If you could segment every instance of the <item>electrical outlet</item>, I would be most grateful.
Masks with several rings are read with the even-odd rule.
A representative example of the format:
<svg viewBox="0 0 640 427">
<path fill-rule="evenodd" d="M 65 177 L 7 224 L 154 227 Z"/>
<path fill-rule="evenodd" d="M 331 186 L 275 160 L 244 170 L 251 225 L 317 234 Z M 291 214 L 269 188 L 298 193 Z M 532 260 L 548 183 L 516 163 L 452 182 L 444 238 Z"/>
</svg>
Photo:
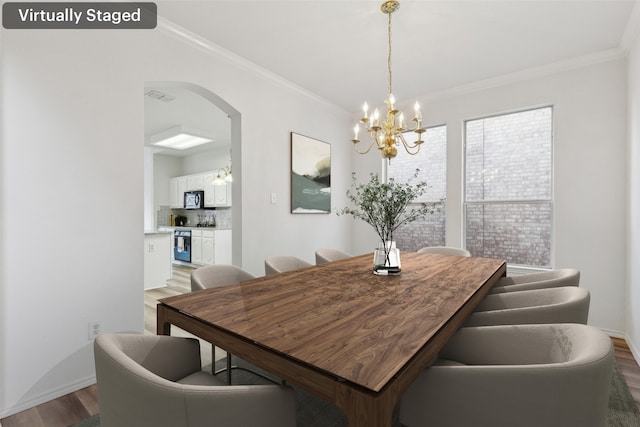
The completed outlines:
<svg viewBox="0 0 640 427">
<path fill-rule="evenodd" d="M 155 252 L 155 245 L 153 243 L 149 243 L 149 253 L 151 253 Z"/>
<path fill-rule="evenodd" d="M 100 322 L 96 321 L 94 322 L 90 322 L 88 325 L 88 340 L 90 341 L 94 339 L 100 334 L 102 333 L 102 328 Z"/>
</svg>

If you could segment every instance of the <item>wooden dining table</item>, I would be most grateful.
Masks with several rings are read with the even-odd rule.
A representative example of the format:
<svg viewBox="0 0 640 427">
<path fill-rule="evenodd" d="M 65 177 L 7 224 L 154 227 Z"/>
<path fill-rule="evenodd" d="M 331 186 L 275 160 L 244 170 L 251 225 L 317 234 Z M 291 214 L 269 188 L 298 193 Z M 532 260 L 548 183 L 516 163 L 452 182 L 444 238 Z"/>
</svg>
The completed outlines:
<svg viewBox="0 0 640 427">
<path fill-rule="evenodd" d="M 169 335 L 173 324 L 251 363 L 336 405 L 344 411 L 350 427 L 391 427 L 393 409 L 415 378 L 432 363 L 441 349 L 500 277 L 506 274 L 505 260 L 402 252 L 402 272 L 395 276 L 377 276 L 372 273 L 372 255 L 364 255 L 167 298 L 160 300 L 157 307 L 157 333 Z"/>
</svg>

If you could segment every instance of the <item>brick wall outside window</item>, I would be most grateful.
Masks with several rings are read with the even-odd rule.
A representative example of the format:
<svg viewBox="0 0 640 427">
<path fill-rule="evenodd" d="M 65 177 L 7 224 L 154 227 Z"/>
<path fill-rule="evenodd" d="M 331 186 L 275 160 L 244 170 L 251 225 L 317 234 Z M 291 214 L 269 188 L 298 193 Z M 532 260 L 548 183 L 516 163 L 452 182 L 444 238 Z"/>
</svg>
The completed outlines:
<svg viewBox="0 0 640 427">
<path fill-rule="evenodd" d="M 552 208 L 552 107 L 537 109 L 468 121 L 465 124 L 465 226 L 466 248 L 475 256 L 502 258 L 515 265 L 542 267 L 550 267 Z"/>
<path fill-rule="evenodd" d="M 405 182 L 412 178 L 417 168 L 420 170 L 419 175 L 413 182 L 427 181 L 429 189 L 424 199 L 415 201 L 433 204 L 437 209 L 435 213 L 421 220 L 402 226 L 395 232 L 393 237 L 398 247 L 403 251 L 415 251 L 425 246 L 440 246 L 445 244 L 445 215 L 443 205 L 439 202 L 446 197 L 446 126 L 442 125 L 428 129 L 423 135 L 424 142 L 417 155 L 409 155 L 403 147 L 398 147 L 398 154 L 387 166 L 387 178 L 393 178 L 399 182 Z M 412 143 L 418 138 L 413 132 L 405 134 L 408 143 Z"/>
</svg>

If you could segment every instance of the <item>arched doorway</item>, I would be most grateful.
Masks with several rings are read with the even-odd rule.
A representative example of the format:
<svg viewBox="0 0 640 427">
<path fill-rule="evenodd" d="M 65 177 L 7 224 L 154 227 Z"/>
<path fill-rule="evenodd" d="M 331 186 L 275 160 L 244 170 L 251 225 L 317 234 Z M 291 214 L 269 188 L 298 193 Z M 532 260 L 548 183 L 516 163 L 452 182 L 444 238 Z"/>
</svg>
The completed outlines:
<svg viewBox="0 0 640 427">
<path fill-rule="evenodd" d="M 203 128 L 204 131 L 216 133 L 220 135 L 214 143 L 219 151 L 228 147 L 229 159 L 233 177 L 232 194 L 233 205 L 231 211 L 232 237 L 232 262 L 236 265 L 242 266 L 242 226 L 241 222 L 242 204 L 241 192 L 242 186 L 241 143 L 240 139 L 241 119 L 240 112 L 213 92 L 196 84 L 186 82 L 164 81 L 162 82 L 145 82 L 145 134 L 159 131 L 177 124 L 183 124 Z M 185 98 L 185 105 L 181 105 L 175 114 L 167 114 L 178 116 L 171 118 L 148 117 L 150 105 L 157 111 L 167 110 L 169 105 L 173 103 L 178 96 Z M 197 158 L 199 151 L 206 150 L 207 147 L 193 149 L 192 156 Z M 227 126 L 224 130 L 211 129 L 211 126 Z M 147 203 L 145 199 L 145 224 L 147 221 Z M 175 99 L 161 99 L 164 94 Z M 158 203 L 153 203 L 154 214 Z M 149 98 L 155 98 L 153 103 L 149 104 Z M 189 108 L 196 109 L 189 112 Z M 147 187 L 145 178 L 145 189 Z"/>
</svg>

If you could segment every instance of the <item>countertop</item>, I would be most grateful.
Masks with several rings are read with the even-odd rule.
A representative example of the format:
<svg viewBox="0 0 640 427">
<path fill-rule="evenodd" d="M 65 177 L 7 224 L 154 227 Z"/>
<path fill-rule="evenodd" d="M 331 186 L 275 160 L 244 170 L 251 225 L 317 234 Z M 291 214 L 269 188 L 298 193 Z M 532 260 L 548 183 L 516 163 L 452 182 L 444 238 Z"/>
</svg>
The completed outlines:
<svg viewBox="0 0 640 427">
<path fill-rule="evenodd" d="M 172 233 L 172 230 L 161 230 L 157 229 L 155 230 L 145 230 L 144 234 L 147 235 L 170 234 Z"/>
</svg>

